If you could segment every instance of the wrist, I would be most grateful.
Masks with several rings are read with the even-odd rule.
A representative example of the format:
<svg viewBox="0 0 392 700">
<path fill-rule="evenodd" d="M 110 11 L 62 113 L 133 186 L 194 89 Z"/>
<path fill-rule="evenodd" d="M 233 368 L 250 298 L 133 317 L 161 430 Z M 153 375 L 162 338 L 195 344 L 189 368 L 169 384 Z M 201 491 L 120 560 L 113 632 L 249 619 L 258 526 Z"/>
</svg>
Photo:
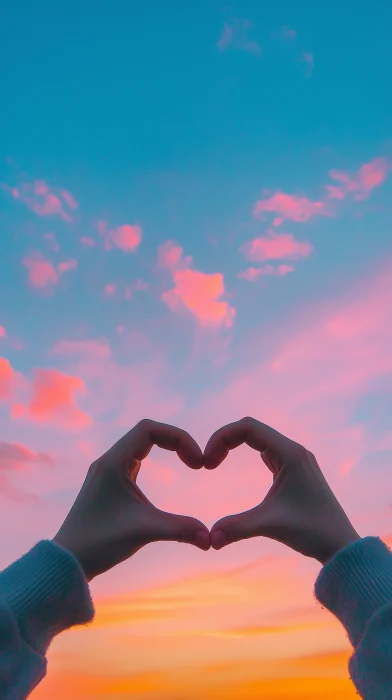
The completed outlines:
<svg viewBox="0 0 392 700">
<path fill-rule="evenodd" d="M 95 577 L 91 575 L 88 568 L 85 563 L 82 557 L 78 554 L 76 550 L 63 539 L 58 534 L 51 540 L 56 544 L 61 547 L 68 552 L 73 555 L 73 556 L 78 562 L 83 571 L 88 583 Z"/>
<path fill-rule="evenodd" d="M 317 559 L 323 566 L 329 561 L 340 551 L 350 544 L 360 539 L 361 538 L 356 531 L 353 529 L 347 533 L 343 536 L 339 537 L 338 540 L 327 544 L 320 553 Z"/>
</svg>

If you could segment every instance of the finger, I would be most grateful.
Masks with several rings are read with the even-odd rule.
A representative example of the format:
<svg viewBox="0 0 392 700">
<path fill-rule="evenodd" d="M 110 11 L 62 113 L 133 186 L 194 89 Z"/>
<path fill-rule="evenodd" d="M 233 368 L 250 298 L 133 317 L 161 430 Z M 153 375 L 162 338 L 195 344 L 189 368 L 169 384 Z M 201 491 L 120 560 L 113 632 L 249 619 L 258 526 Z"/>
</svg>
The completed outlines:
<svg viewBox="0 0 392 700">
<path fill-rule="evenodd" d="M 226 458 L 230 450 L 235 448 L 244 443 L 261 453 L 270 450 L 278 454 L 285 451 L 291 441 L 287 438 L 272 428 L 250 417 L 247 417 L 227 425 L 219 429 L 212 435 L 207 444 L 204 451 L 204 466 L 208 469 L 214 469 Z"/>
<path fill-rule="evenodd" d="M 192 544 L 206 551 L 210 548 L 210 533 L 206 526 L 200 521 L 192 517 L 168 513 L 155 508 L 153 514 L 150 518 L 147 528 L 150 541 L 174 541 Z"/>
<path fill-rule="evenodd" d="M 102 456 L 101 460 L 121 469 L 125 467 L 136 472 L 140 467 L 140 462 L 149 454 L 154 444 L 169 451 L 176 451 L 180 459 L 190 468 L 199 469 L 203 466 L 203 455 L 201 449 L 192 437 L 185 431 L 177 427 L 147 419 L 143 419 L 123 437 L 119 440 Z M 133 473 L 134 479 L 137 473 Z"/>
<path fill-rule="evenodd" d="M 257 507 L 249 511 L 225 517 L 215 523 L 210 532 L 210 536 L 211 546 L 217 550 L 238 541 L 258 536 L 258 526 L 256 513 Z"/>
</svg>

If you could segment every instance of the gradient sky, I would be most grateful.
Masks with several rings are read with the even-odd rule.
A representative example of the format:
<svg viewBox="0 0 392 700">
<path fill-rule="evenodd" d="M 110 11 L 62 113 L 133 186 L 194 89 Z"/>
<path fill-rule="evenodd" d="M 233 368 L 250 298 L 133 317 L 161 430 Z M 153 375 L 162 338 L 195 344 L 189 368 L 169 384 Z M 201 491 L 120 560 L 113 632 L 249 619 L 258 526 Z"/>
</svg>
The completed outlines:
<svg viewBox="0 0 392 700">
<path fill-rule="evenodd" d="M 229 7 L 214 0 L 81 3 L 22 2 L 2 9 L 0 29 L 1 92 L 4 106 L 0 113 L 0 479 L 1 569 L 59 528 L 83 483 L 89 464 L 144 416 L 188 429 L 203 448 L 210 434 L 225 423 L 250 414 L 308 447 L 316 455 L 327 479 L 361 535 L 375 534 L 392 543 L 392 492 L 385 487 L 392 459 L 392 236 L 392 97 L 390 86 L 392 6 L 381 0 L 319 3 L 245 0 Z M 259 699 L 356 698 L 346 670 L 350 647 L 343 628 L 312 596 L 319 565 L 268 539 L 253 539 L 215 553 L 176 543 L 154 544 L 90 584 L 98 613 L 92 626 L 66 632 L 55 639 L 49 651 L 49 675 L 32 695 L 38 700 L 139 698 L 144 700 Z M 142 469 L 137 483 L 158 507 L 200 518 L 210 527 L 222 516 L 255 506 L 267 492 L 271 479 L 256 453 L 242 446 L 215 472 L 192 472 L 171 455 L 154 449 Z"/>
</svg>

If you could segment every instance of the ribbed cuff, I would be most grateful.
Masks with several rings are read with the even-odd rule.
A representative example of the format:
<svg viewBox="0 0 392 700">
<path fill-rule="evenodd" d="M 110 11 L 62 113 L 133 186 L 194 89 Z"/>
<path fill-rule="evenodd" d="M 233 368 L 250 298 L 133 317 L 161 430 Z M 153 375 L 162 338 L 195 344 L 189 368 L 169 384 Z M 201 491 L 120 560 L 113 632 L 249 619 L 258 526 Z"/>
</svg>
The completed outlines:
<svg viewBox="0 0 392 700">
<path fill-rule="evenodd" d="M 93 619 L 95 612 L 87 581 L 78 560 L 69 552 L 50 540 L 41 540 L 28 552 L 0 573 L 0 593 L 16 617 L 21 634 L 34 650 L 44 656 L 54 636 L 71 626 L 88 623 Z"/>
<path fill-rule="evenodd" d="M 367 623 L 374 614 L 385 605 L 392 603 L 392 553 L 384 543 L 377 537 L 365 537 L 348 545 L 337 553 L 322 569 L 315 583 L 315 594 L 318 601 L 337 617 L 347 630 L 352 645 L 356 648 L 360 641 Z"/>
</svg>

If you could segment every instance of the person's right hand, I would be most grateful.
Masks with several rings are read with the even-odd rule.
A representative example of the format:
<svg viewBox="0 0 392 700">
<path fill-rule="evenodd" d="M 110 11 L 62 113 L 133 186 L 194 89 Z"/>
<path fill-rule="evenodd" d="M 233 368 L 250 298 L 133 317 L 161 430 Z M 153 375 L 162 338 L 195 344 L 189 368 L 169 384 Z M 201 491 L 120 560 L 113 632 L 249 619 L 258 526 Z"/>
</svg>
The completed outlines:
<svg viewBox="0 0 392 700">
<path fill-rule="evenodd" d="M 314 558 L 323 564 L 346 545 L 360 538 L 327 483 L 313 454 L 304 447 L 257 420 L 248 417 L 217 430 L 209 440 L 204 451 L 204 466 L 208 469 L 215 469 L 226 457 L 230 450 L 244 443 L 260 452 L 262 459 L 273 474 L 273 484 L 263 501 L 252 509 L 242 513 L 225 517 L 215 523 L 210 533 L 211 544 L 214 549 L 220 549 L 228 544 L 257 536 L 265 536 L 279 541 L 306 556 Z"/>
</svg>

